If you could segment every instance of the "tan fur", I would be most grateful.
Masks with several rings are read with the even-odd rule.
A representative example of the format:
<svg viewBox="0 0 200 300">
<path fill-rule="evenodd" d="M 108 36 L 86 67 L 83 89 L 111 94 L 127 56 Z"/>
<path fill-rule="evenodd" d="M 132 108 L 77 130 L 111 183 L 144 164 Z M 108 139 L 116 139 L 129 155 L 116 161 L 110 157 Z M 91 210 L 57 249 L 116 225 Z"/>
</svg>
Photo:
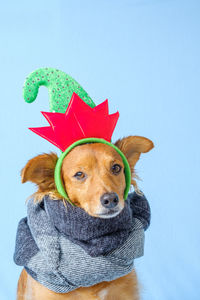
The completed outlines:
<svg viewBox="0 0 200 300">
<path fill-rule="evenodd" d="M 121 278 L 115 280 L 111 282 L 103 282 L 93 286 L 89 288 L 80 288 L 74 291 L 70 292 L 66 294 L 58 294 L 51 291 L 46 288 L 36 281 L 23 270 L 20 276 L 18 287 L 18 296 L 17 300 L 51 300 L 94 300 L 122 300 L 120 299 L 127 300 L 138 300 L 139 298 L 138 283 L 136 274 L 134 270 L 129 274 Z M 106 295 L 103 299 L 103 292 L 106 288 Z"/>
<path fill-rule="evenodd" d="M 121 156 L 111 147 L 98 143 L 81 145 L 75 148 L 63 159 L 62 172 L 63 183 L 70 198 L 75 204 L 83 209 L 93 216 L 96 216 L 103 211 L 99 200 L 102 194 L 108 192 L 114 192 L 118 194 L 120 210 L 124 207 L 123 195 L 125 186 L 125 179 L 123 170 L 117 175 L 111 174 L 111 165 L 117 163 L 123 167 Z M 18 284 L 17 300 L 79 300 L 139 300 L 139 291 L 137 278 L 134 270 L 129 274 L 116 280 L 109 282 L 103 282 L 91 287 L 80 288 L 65 294 L 60 294 L 52 292 L 40 284 L 31 277 L 23 270 L 20 276 Z M 58 158 L 55 153 L 38 155 L 29 161 L 22 171 L 22 183 L 29 181 L 36 183 L 38 187 L 35 197 L 36 201 L 41 201 L 44 195 L 49 194 L 54 199 L 60 198 L 55 186 L 54 177 L 54 170 Z M 153 143 L 147 138 L 136 136 L 130 136 L 116 141 L 116 146 L 124 153 L 127 158 L 132 171 L 133 178 L 132 183 L 138 192 L 134 167 L 141 154 L 150 151 L 153 147 Z M 85 180 L 79 181 L 75 179 L 74 174 L 81 171 L 88 175 Z"/>
<path fill-rule="evenodd" d="M 43 154 L 39 155 L 28 161 L 28 162 L 21 172 L 21 179 L 22 183 L 24 183 L 28 181 L 30 181 L 36 184 L 38 188 L 37 192 L 34 195 L 34 199 L 39 202 L 42 200 L 44 196 L 48 194 L 49 195 L 53 198 L 57 199 L 61 196 L 57 192 L 54 180 L 54 171 L 58 158 L 57 154 L 56 154 L 52 152 L 49 154 Z"/>
</svg>

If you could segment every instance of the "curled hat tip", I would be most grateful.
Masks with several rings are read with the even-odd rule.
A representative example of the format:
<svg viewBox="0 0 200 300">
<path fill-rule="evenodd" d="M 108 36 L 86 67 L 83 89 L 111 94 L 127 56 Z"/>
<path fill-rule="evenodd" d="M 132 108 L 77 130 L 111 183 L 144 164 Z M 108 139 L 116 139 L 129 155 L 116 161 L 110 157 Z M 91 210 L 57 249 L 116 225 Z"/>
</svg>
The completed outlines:
<svg viewBox="0 0 200 300">
<path fill-rule="evenodd" d="M 86 92 L 80 85 L 79 83 L 75 81 L 72 77 L 60 70 L 53 68 L 49 68 L 41 68 L 36 70 L 29 75 L 26 79 L 23 90 L 23 96 L 25 101 L 29 103 L 33 102 L 36 98 L 38 94 L 39 87 L 42 85 L 47 87 L 49 93 L 50 111 L 60 112 L 63 113 L 65 112 L 71 98 L 73 92 L 77 93 L 86 103 L 92 107 L 95 107 L 95 104 Z"/>
</svg>

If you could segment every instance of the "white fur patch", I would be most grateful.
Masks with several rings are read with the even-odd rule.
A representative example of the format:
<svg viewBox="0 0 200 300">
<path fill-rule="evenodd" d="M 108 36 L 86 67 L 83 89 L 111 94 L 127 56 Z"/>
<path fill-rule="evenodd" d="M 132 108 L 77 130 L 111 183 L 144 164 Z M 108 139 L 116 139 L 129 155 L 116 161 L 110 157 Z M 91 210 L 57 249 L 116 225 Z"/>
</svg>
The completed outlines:
<svg viewBox="0 0 200 300">
<path fill-rule="evenodd" d="M 27 276 L 27 281 L 25 293 L 24 298 L 26 300 L 31 300 L 33 295 L 32 290 L 32 280 L 30 276 Z"/>
<path fill-rule="evenodd" d="M 98 294 L 98 296 L 99 296 L 101 300 L 104 300 L 108 293 L 108 289 L 106 288 L 102 289 Z"/>
</svg>

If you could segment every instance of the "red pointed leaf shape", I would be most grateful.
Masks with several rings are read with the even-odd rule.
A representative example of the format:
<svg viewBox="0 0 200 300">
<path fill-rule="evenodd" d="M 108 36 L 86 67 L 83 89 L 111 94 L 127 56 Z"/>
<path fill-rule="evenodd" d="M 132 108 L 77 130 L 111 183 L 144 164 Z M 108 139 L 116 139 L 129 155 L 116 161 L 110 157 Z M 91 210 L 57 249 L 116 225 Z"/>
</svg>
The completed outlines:
<svg viewBox="0 0 200 300">
<path fill-rule="evenodd" d="M 42 112 L 42 113 L 49 123 L 50 127 L 28 128 L 42 137 L 46 139 L 53 144 L 63 151 L 73 143 L 81 139 L 89 137 L 95 137 L 104 139 L 110 141 L 119 116 L 119 112 L 109 115 L 108 112 L 108 100 L 106 100 L 97 106 L 92 108 L 83 101 L 77 94 L 73 93 L 71 100 L 65 114 L 59 113 L 54 113 Z"/>
</svg>

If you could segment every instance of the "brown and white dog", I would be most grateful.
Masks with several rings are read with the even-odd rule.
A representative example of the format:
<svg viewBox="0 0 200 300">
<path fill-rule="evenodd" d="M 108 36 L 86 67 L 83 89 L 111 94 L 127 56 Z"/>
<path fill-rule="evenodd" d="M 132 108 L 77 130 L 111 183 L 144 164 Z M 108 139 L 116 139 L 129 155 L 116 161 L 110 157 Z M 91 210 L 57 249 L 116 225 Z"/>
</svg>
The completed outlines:
<svg viewBox="0 0 200 300">
<path fill-rule="evenodd" d="M 101 218 L 112 217 L 116 215 L 109 214 L 109 210 L 102 205 L 101 197 L 106 193 L 115 193 L 118 195 L 117 214 L 124 208 L 124 200 L 125 178 L 123 170 L 124 168 L 121 156 L 117 153 L 115 149 L 107 145 L 99 143 L 92 143 L 75 147 L 63 160 L 62 169 L 62 176 L 64 185 L 71 201 L 86 211 L 89 215 Z M 90 287 L 82 287 L 65 294 L 59 294 L 49 290 L 36 281 L 23 269 L 18 282 L 17 300 L 79 300 L 139 300 L 139 287 L 135 270 L 125 276 L 110 282 L 103 282 Z M 60 199 L 60 195 L 57 193 L 54 178 L 54 170 L 58 158 L 55 153 L 40 155 L 30 160 L 23 169 L 21 174 L 23 183 L 30 181 L 34 183 L 39 187 L 35 195 L 35 201 L 41 201 L 44 195 L 49 195 L 55 199 Z M 154 146 L 151 140 L 138 136 L 130 136 L 117 141 L 115 144 L 125 155 L 132 171 L 132 184 L 138 192 L 137 184 L 135 180 L 136 175 L 134 169 L 135 165 L 141 154 L 150 151 Z"/>
</svg>

